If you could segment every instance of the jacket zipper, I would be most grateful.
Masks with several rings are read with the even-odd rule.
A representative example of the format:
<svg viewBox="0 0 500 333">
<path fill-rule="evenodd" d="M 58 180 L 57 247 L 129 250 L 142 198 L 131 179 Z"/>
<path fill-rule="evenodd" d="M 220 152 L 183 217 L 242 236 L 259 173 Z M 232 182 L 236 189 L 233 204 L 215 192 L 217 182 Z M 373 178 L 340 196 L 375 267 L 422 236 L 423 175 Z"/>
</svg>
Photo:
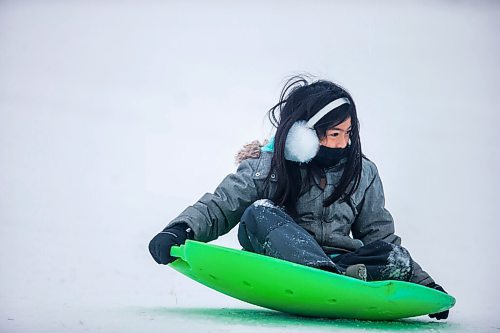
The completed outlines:
<svg viewBox="0 0 500 333">
<path fill-rule="evenodd" d="M 321 215 L 320 219 L 321 223 L 321 243 L 324 244 L 325 242 L 325 223 L 324 218 L 326 215 L 326 207 L 323 207 L 323 203 L 326 198 L 326 188 L 327 182 L 326 175 L 322 176 L 320 180 L 320 184 L 324 184 L 324 187 L 322 188 L 323 192 L 322 196 L 322 200 L 320 204 L 321 206 Z"/>
</svg>

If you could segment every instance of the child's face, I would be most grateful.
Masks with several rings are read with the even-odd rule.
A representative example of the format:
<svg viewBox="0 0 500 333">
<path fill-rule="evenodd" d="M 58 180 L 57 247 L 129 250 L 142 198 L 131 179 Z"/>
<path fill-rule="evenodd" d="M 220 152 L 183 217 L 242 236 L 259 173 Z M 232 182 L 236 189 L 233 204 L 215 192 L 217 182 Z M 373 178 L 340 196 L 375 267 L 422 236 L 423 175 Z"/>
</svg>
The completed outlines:
<svg viewBox="0 0 500 333">
<path fill-rule="evenodd" d="M 334 127 L 327 130 L 325 137 L 320 140 L 320 145 L 325 146 L 331 148 L 345 148 L 349 142 L 351 126 L 351 118 L 349 117 L 343 122 L 339 124 Z"/>
</svg>

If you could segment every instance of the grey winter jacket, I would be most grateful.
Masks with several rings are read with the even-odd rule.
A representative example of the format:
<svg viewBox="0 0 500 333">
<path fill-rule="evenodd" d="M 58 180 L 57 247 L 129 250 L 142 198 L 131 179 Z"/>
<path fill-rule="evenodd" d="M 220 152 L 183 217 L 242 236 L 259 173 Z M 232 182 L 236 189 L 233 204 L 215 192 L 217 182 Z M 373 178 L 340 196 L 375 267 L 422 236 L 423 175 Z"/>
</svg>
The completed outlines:
<svg viewBox="0 0 500 333">
<path fill-rule="evenodd" d="M 346 202 L 336 202 L 326 208 L 322 204 L 324 199 L 331 195 L 342 174 L 343 163 L 325 170 L 326 182 L 324 189 L 311 184 L 309 190 L 299 197 L 297 204 L 298 217 L 294 218 L 297 223 L 312 234 L 327 254 L 337 249 L 352 251 L 379 239 L 400 246 L 401 240 L 394 232 L 394 224 L 392 216 L 386 208 L 382 184 L 375 163 L 363 158 L 361 179 L 358 189 Z M 271 186 L 265 190 L 264 181 L 270 171 L 272 152 L 257 152 L 241 161 L 236 172 L 225 177 L 213 193 L 207 193 L 191 206 L 187 208 L 168 225 L 187 223 L 194 232 L 194 239 L 205 242 L 211 241 L 228 232 L 238 224 L 245 209 L 257 200 L 271 197 L 276 188 L 276 175 L 271 173 Z M 415 261 L 412 282 L 425 285 L 434 281 Z"/>
</svg>

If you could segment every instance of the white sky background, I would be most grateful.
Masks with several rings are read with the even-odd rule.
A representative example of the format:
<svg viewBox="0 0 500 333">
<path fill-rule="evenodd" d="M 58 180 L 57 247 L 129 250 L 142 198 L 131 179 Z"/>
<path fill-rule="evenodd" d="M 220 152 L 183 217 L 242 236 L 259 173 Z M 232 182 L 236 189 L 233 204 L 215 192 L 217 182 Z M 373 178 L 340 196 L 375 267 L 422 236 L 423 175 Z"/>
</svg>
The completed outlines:
<svg viewBox="0 0 500 333">
<path fill-rule="evenodd" d="M 500 276 L 499 151 L 500 3 L 492 1 L 447 1 L 353 2 L 313 1 L 191 2 L 29 2 L 1 1 L 0 6 L 0 332 L 159 331 L 251 331 L 258 325 L 260 330 L 279 331 L 402 329 L 390 324 L 372 325 L 299 320 L 270 315 L 204 287 L 151 260 L 147 247 L 148 241 L 184 208 L 215 188 L 227 173 L 235 171 L 234 156 L 243 144 L 268 137 L 271 129 L 264 114 L 276 102 L 286 77 L 304 71 L 342 84 L 351 92 L 357 104 L 364 153 L 377 164 L 385 187 L 387 207 L 396 220 L 396 231 L 417 261 L 458 300 L 446 325 L 425 323 L 430 319 L 423 316 L 405 329 L 499 331 L 500 292 L 497 286 Z M 234 231 L 215 242 L 239 248 Z"/>
</svg>

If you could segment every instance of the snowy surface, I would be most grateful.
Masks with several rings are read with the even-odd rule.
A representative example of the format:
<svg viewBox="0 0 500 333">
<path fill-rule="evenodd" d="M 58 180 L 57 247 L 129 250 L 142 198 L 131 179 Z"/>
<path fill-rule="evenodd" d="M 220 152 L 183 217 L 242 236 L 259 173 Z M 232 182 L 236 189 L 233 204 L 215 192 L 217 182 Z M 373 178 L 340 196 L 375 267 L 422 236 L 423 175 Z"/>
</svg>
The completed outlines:
<svg viewBox="0 0 500 333">
<path fill-rule="evenodd" d="M 1 1 L 0 6 L 0 332 L 215 332 L 410 331 L 500 332 L 500 270 L 499 157 L 500 3 L 493 1 L 449 1 L 353 2 L 311 1 L 187 2 L 51 1 Z M 349 89 L 357 104 L 364 152 L 377 164 L 384 184 L 387 206 L 396 219 L 396 231 L 415 259 L 458 300 L 447 322 L 437 322 L 426 317 L 388 323 L 298 318 L 254 307 L 201 286 L 165 266 L 156 265 L 146 249 L 150 239 L 187 206 L 216 187 L 225 175 L 236 170 L 232 158 L 243 144 L 270 136 L 270 128 L 264 112 L 276 102 L 286 76 L 305 71 L 340 83 Z M 215 243 L 237 248 L 234 230 Z"/>
</svg>

